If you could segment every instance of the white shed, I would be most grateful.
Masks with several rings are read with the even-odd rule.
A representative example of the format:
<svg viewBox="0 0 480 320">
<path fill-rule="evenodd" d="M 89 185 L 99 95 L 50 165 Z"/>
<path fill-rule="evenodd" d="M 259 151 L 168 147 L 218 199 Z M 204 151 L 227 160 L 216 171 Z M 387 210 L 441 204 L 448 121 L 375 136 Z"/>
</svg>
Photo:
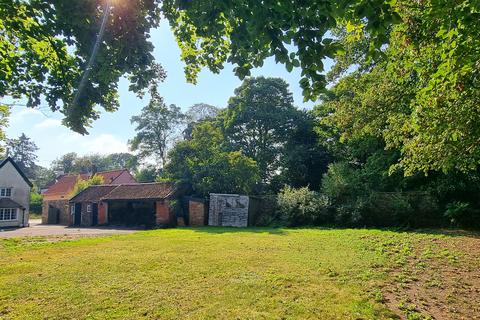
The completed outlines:
<svg viewBox="0 0 480 320">
<path fill-rule="evenodd" d="M 8 157 L 0 163 L 0 227 L 23 227 L 29 225 L 29 211 L 30 193 L 32 184 L 11 157 Z"/>
</svg>

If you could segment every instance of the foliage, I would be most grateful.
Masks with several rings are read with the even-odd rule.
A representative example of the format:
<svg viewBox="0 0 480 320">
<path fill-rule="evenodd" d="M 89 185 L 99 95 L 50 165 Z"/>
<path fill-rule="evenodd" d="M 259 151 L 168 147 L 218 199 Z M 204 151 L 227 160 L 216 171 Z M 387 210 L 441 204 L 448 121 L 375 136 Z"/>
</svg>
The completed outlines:
<svg viewBox="0 0 480 320">
<path fill-rule="evenodd" d="M 72 153 L 67 153 L 53 161 L 51 165 L 52 169 L 53 170 L 57 172 L 72 173 L 79 173 L 81 172 L 77 172 L 76 164 L 75 163 L 78 156 L 75 152 L 70 152 Z"/>
<path fill-rule="evenodd" d="M 236 193 L 247 194 L 251 192 L 259 181 L 259 175 L 257 166 L 255 161 L 248 157 L 237 151 L 228 151 L 224 145 L 224 137 L 221 130 L 211 122 L 206 121 L 199 124 L 194 127 L 191 140 L 178 142 L 168 155 L 170 160 L 165 169 L 165 177 L 191 184 L 194 194 L 201 196 L 207 195 L 213 192 Z"/>
<path fill-rule="evenodd" d="M 136 181 L 140 183 L 145 182 L 155 182 L 159 175 L 158 169 L 155 166 L 151 165 L 147 165 L 137 169 L 135 173 L 135 177 Z"/>
<path fill-rule="evenodd" d="M 287 226 L 317 225 L 320 224 L 330 223 L 331 221 L 328 199 L 314 191 L 310 190 L 306 187 L 296 189 L 288 186 L 286 186 L 278 193 L 278 212 L 280 221 Z"/>
<path fill-rule="evenodd" d="M 390 4 L 384 1 L 329 1 L 319 2 L 315 0 L 304 1 L 300 3 L 295 1 L 265 1 L 260 7 L 256 2 L 244 1 L 213 3 L 209 1 L 181 1 L 165 0 L 163 4 L 163 13 L 169 21 L 182 51 L 182 58 L 186 63 L 185 73 L 190 81 L 194 82 L 201 68 L 207 67 L 214 72 L 218 72 L 226 61 L 234 65 L 236 74 L 242 79 L 250 74 L 252 68 L 261 67 L 267 57 L 274 56 L 277 63 L 283 63 L 289 72 L 295 67 L 302 67 L 302 77 L 300 84 L 303 89 L 305 99 L 314 99 L 326 86 L 323 59 L 333 58 L 343 53 L 337 41 L 326 34 L 339 23 L 347 21 L 354 23 L 362 23 L 361 27 L 372 34 L 370 52 L 372 57 L 387 40 L 387 34 L 391 24 L 399 21 L 399 17 Z"/>
<path fill-rule="evenodd" d="M 5 129 L 8 125 L 8 118 L 10 114 L 10 110 L 6 105 L 2 105 L 0 101 L 0 141 L 5 141 L 6 138 L 5 133 Z M 4 147 L 1 143 L 0 146 L 0 155 L 1 155 L 5 152 Z"/>
<path fill-rule="evenodd" d="M 138 165 L 138 161 L 137 157 L 129 153 L 116 153 L 105 155 L 96 154 L 80 156 L 73 152 L 72 153 L 68 153 L 60 157 L 53 161 L 51 166 L 53 171 L 67 173 L 84 173 L 91 172 L 94 167 L 98 171 L 105 171 L 125 168 L 135 172 Z"/>
<path fill-rule="evenodd" d="M 220 109 L 212 105 L 211 105 L 204 103 L 196 103 L 189 108 L 185 115 L 188 122 L 198 122 L 207 119 L 212 119 L 216 117 L 219 113 Z"/>
<path fill-rule="evenodd" d="M 120 1 L 108 2 L 76 0 L 66 1 L 51 0 L 47 1 L 30 1 L 8 0 L 0 3 L 0 97 L 10 96 L 16 99 L 26 99 L 28 107 L 37 107 L 44 103 L 53 111 L 59 111 L 65 115 L 64 124 L 73 130 L 82 134 L 88 133 L 86 128 L 101 114 L 96 107 L 100 106 L 105 110 L 111 112 L 118 109 L 118 98 L 117 85 L 120 77 L 125 76 L 130 82 L 130 90 L 141 95 L 150 83 L 162 80 L 165 76 L 164 70 L 155 62 L 152 54 L 153 46 L 149 39 L 151 29 L 158 27 L 160 19 L 160 10 L 158 0 L 138 1 Z M 103 38 L 96 40 L 97 34 L 101 33 L 102 16 L 106 17 Z"/>
<path fill-rule="evenodd" d="M 70 199 L 76 195 L 90 186 L 95 185 L 100 185 L 104 183 L 103 178 L 102 176 L 94 174 L 93 176 L 92 176 L 87 179 L 82 179 L 79 175 L 70 195 Z"/>
<path fill-rule="evenodd" d="M 36 187 L 39 191 L 45 188 L 48 184 L 54 180 L 56 175 L 54 171 L 52 170 L 39 165 L 35 165 L 33 172 L 32 182 Z"/>
<path fill-rule="evenodd" d="M 423 191 L 422 188 L 429 182 L 427 179 L 414 181 L 400 176 L 389 176 L 387 172 L 389 165 L 384 159 L 380 161 L 377 153 L 368 158 L 367 163 L 361 166 L 357 166 L 344 162 L 338 162 L 331 164 L 322 182 L 322 192 L 330 199 L 334 216 L 332 223 L 344 226 L 404 227 L 443 226 L 447 224 L 441 213 L 440 200 L 436 195 L 428 191 Z"/>
<path fill-rule="evenodd" d="M 342 24 L 335 34 L 346 50 L 345 55 L 338 59 L 330 74 L 332 80 L 353 69 L 357 71 L 342 78 L 326 96 L 326 107 L 333 111 L 330 120 L 336 122 L 344 140 L 368 134 L 383 138 L 388 149 L 399 150 L 401 156 L 391 169 L 403 172 L 408 176 L 418 172 L 428 174 L 435 171 L 452 172 L 458 171 L 473 172 L 477 170 L 480 157 L 480 132 L 476 124 L 480 121 L 477 103 L 479 98 L 477 89 L 480 69 L 477 62 L 480 57 L 478 51 L 480 28 L 475 22 L 479 16 L 477 3 L 473 1 L 446 1 L 424 1 L 420 3 L 412 1 L 404 1 L 394 4 L 402 21 L 391 29 L 389 36 L 389 45 L 385 47 L 382 57 L 373 63 L 367 58 L 370 33 L 349 24 Z"/>
<path fill-rule="evenodd" d="M 454 201 L 447 204 L 445 213 L 443 214 L 450 220 L 452 224 L 456 226 L 460 226 L 470 228 L 478 228 L 480 225 L 480 209 L 472 206 L 470 202 Z"/>
<path fill-rule="evenodd" d="M 154 157 L 158 164 L 163 168 L 167 161 L 167 152 L 171 145 L 178 136 L 180 130 L 180 126 L 184 123 L 185 116 L 177 106 L 173 105 L 167 106 L 154 86 L 150 92 L 151 99 L 148 105 L 143 108 L 140 116 L 133 116 L 131 119 L 132 124 L 136 124 L 136 135 L 129 143 L 132 150 L 138 152 L 138 157 L 142 159 L 150 157 Z"/>
<path fill-rule="evenodd" d="M 41 214 L 42 212 L 42 210 L 43 196 L 35 189 L 31 191 L 30 196 L 30 203 L 29 207 L 30 213 L 37 214 Z"/>
<path fill-rule="evenodd" d="M 263 181 L 268 183 L 279 169 L 280 161 L 284 154 L 284 148 L 289 137 L 293 132 L 299 112 L 293 105 L 293 99 L 286 83 L 283 79 L 258 77 L 246 79 L 241 86 L 235 89 L 235 95 L 229 99 L 228 105 L 220 117 L 222 119 L 226 140 L 232 150 L 238 150 L 256 161 Z"/>
<path fill-rule="evenodd" d="M 34 173 L 35 165 L 37 158 L 36 152 L 38 151 L 38 148 L 34 142 L 28 137 L 23 133 L 16 139 L 7 139 L 6 144 L 6 154 L 14 159 L 16 163 L 19 167 L 29 178 L 33 178 Z"/>
<path fill-rule="evenodd" d="M 202 103 L 198 103 L 191 106 L 185 114 L 187 123 L 186 127 L 183 132 L 183 139 L 187 140 L 191 139 L 192 135 L 193 127 L 197 124 L 203 121 L 207 120 L 211 120 L 215 119 L 218 115 L 220 111 L 220 109 L 214 106 L 208 104 Z"/>
<path fill-rule="evenodd" d="M 328 165 L 332 161 L 332 156 L 325 146 L 322 145 L 319 136 L 315 131 L 315 126 L 314 115 L 310 112 L 299 112 L 295 122 L 295 128 L 287 138 L 282 157 L 280 160 L 281 173 L 271 182 L 270 190 L 276 191 L 285 185 L 289 185 L 296 188 L 304 187 L 308 187 L 313 190 L 319 190 L 321 185 L 322 175 L 327 171 Z"/>
</svg>

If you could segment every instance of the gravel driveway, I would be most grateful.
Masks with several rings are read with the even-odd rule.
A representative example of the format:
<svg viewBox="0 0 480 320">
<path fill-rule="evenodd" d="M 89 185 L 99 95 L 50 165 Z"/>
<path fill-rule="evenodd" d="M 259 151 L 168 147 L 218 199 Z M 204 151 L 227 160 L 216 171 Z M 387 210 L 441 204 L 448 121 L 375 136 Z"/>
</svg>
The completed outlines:
<svg viewBox="0 0 480 320">
<path fill-rule="evenodd" d="M 0 238 L 13 238 L 20 237 L 43 236 L 89 236 L 102 235 L 125 234 L 136 232 L 138 229 L 125 228 L 109 226 L 103 227 L 70 227 L 59 225 L 45 225 L 41 224 L 41 220 L 30 220 L 30 227 L 6 229 L 0 229 Z"/>
</svg>

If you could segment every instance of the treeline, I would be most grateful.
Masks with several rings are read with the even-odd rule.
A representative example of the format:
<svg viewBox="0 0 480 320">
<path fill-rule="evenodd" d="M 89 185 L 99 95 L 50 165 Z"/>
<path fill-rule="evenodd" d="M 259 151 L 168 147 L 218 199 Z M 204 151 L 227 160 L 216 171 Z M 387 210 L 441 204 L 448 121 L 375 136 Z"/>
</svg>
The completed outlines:
<svg viewBox="0 0 480 320">
<path fill-rule="evenodd" d="M 323 98 L 323 102 L 310 111 L 300 110 L 294 107 L 291 95 L 285 82 L 281 79 L 267 78 L 249 78 L 238 88 L 226 107 L 215 116 L 204 118 L 189 125 L 189 134 L 175 144 L 168 154 L 168 159 L 162 173 L 162 178 L 185 182 L 192 187 L 191 192 L 198 196 L 205 196 L 211 192 L 265 195 L 278 194 L 276 208 L 271 213 L 272 217 L 263 220 L 271 223 L 295 226 L 304 225 L 374 226 L 379 227 L 434 227 L 456 225 L 467 227 L 478 226 L 480 215 L 480 176 L 478 170 L 467 171 L 452 170 L 447 173 L 435 171 L 410 173 L 397 167 L 402 155 L 399 149 L 388 146 L 381 135 L 382 129 L 378 128 L 379 135 L 368 133 L 346 137 L 347 127 L 358 117 L 362 116 L 356 108 L 363 105 L 354 99 L 370 99 L 377 88 L 373 83 L 371 93 L 365 83 L 357 85 L 352 75 L 339 81 Z M 363 119 L 370 122 L 370 131 L 377 122 L 373 120 Z M 359 92 L 350 92 L 357 87 Z"/>
</svg>

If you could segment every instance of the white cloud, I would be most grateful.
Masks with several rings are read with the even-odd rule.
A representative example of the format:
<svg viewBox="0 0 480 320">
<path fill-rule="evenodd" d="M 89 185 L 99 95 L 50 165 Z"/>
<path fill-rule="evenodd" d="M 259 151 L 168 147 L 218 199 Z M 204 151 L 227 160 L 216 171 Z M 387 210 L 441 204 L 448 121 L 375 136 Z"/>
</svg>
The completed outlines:
<svg viewBox="0 0 480 320">
<path fill-rule="evenodd" d="M 25 107 L 23 107 L 20 111 L 16 111 L 16 110 L 11 113 L 9 120 L 9 125 L 11 126 L 15 124 L 21 123 L 28 120 L 35 119 L 39 116 L 43 116 L 41 112 L 39 110 Z"/>
<path fill-rule="evenodd" d="M 34 129 L 43 129 L 56 128 L 61 126 L 61 120 L 58 119 L 48 118 L 41 122 L 34 125 L 33 128 Z"/>
<path fill-rule="evenodd" d="M 82 142 L 83 149 L 88 153 L 93 153 L 108 154 L 113 153 L 128 152 L 128 147 L 126 143 L 121 141 L 118 138 L 111 134 L 101 134 L 96 137 L 91 137 L 90 139 L 87 137 L 82 137 L 83 141 Z"/>
</svg>

